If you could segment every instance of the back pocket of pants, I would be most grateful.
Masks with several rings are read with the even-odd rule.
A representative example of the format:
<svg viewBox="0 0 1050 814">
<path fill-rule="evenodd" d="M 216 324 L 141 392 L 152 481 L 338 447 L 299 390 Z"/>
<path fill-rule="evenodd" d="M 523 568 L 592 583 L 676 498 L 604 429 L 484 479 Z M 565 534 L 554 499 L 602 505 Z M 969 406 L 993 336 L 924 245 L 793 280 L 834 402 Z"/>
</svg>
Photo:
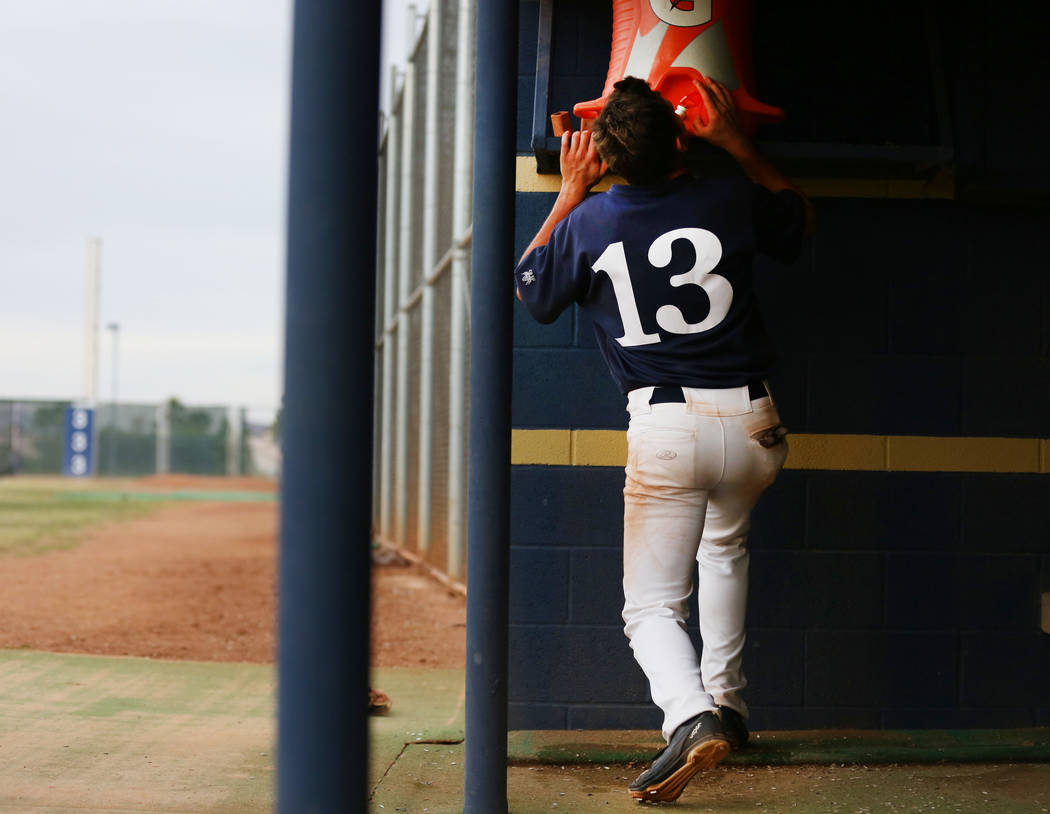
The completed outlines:
<svg viewBox="0 0 1050 814">
<path fill-rule="evenodd" d="M 695 435 L 693 431 L 668 428 L 653 428 L 629 432 L 628 436 L 629 454 L 628 476 L 642 484 L 652 486 L 693 487 L 695 478 Z"/>
</svg>

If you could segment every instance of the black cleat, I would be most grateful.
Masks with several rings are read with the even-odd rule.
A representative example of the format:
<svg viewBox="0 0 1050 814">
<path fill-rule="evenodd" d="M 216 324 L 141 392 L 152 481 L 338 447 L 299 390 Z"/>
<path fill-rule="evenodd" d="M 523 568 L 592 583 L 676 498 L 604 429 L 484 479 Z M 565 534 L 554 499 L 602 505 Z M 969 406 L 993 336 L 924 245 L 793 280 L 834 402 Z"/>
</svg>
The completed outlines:
<svg viewBox="0 0 1050 814">
<path fill-rule="evenodd" d="M 656 757 L 651 766 L 629 785 L 629 793 L 633 798 L 646 802 L 669 802 L 677 799 L 693 776 L 699 771 L 715 767 L 730 750 L 730 744 L 723 730 L 722 723 L 713 711 L 705 711 L 683 723 L 675 730 L 668 744 Z"/>
<path fill-rule="evenodd" d="M 719 705 L 718 710 L 724 733 L 734 751 L 747 745 L 749 733 L 743 718 L 735 709 Z"/>
</svg>

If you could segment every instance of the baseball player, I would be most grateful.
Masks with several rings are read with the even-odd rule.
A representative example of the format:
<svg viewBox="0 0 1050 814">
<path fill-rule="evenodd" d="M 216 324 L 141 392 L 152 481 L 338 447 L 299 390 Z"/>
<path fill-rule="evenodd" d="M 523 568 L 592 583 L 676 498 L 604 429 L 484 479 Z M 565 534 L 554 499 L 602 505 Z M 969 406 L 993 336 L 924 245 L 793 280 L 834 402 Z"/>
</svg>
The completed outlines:
<svg viewBox="0 0 1050 814">
<path fill-rule="evenodd" d="M 746 544 L 750 513 L 761 493 L 772 483 L 787 457 L 785 433 L 766 382 L 775 356 L 757 306 L 752 283 L 752 259 L 757 251 L 785 263 L 794 259 L 814 225 L 814 211 L 806 196 L 761 154 L 739 126 L 731 93 L 712 79 L 694 83 L 708 115 L 680 118 L 671 104 L 640 79 L 629 77 L 619 81 L 591 129 L 561 136 L 561 189 L 552 210 L 515 269 L 518 296 L 535 319 L 548 324 L 575 301 L 592 317 L 601 354 L 626 399 L 629 417 L 624 524 L 623 573 L 625 634 L 664 717 L 662 731 L 667 745 L 628 789 L 633 798 L 655 802 L 676 800 L 696 771 L 716 765 L 730 750 L 746 744 L 748 709 L 740 693 L 746 685 L 742 664 L 749 556 Z M 693 178 L 683 161 L 690 134 L 728 151 L 744 174 L 725 178 Z M 699 658 L 685 628 L 694 570 L 698 572 L 699 624 L 703 647 Z M 607 169 L 627 180 L 603 194 L 588 194 Z"/>
</svg>

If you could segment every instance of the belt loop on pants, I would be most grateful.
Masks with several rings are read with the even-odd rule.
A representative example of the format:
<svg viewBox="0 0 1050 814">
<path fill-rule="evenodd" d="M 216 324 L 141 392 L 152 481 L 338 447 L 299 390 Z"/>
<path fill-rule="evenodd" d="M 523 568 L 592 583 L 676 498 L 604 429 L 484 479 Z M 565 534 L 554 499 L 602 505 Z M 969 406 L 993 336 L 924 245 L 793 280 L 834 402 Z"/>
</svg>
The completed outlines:
<svg viewBox="0 0 1050 814">
<path fill-rule="evenodd" d="M 751 400 L 757 400 L 763 398 L 771 398 L 767 383 L 763 380 L 748 382 L 749 396 Z"/>
<path fill-rule="evenodd" d="M 627 410 L 631 416 L 648 414 L 652 412 L 651 404 L 654 403 L 652 399 L 652 395 L 656 388 L 649 386 L 639 388 L 632 390 L 627 394 L 628 398 Z M 680 393 L 682 389 L 678 388 Z"/>
</svg>

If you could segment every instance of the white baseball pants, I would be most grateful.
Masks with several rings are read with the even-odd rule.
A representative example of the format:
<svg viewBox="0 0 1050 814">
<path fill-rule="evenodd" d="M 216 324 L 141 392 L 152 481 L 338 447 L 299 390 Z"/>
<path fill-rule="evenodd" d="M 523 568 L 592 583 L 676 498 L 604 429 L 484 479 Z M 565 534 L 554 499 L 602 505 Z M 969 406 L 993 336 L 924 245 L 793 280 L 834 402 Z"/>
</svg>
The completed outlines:
<svg viewBox="0 0 1050 814">
<path fill-rule="evenodd" d="M 766 449 L 754 437 L 780 423 L 775 405 L 770 397 L 751 400 L 746 387 L 725 389 L 682 388 L 687 403 L 649 403 L 654 387 L 640 388 L 629 393 L 628 463 L 626 467 L 624 537 L 624 627 L 635 657 L 649 681 L 653 701 L 664 712 L 663 733 L 666 740 L 680 724 L 699 713 L 725 704 L 747 717 L 748 710 L 739 693 L 747 685 L 741 663 L 745 632 L 749 554 L 746 543 L 751 511 L 762 492 L 773 482 L 787 455 L 786 439 Z M 700 660 L 686 629 L 694 564 L 698 564 L 699 627 L 703 645 Z"/>
</svg>

